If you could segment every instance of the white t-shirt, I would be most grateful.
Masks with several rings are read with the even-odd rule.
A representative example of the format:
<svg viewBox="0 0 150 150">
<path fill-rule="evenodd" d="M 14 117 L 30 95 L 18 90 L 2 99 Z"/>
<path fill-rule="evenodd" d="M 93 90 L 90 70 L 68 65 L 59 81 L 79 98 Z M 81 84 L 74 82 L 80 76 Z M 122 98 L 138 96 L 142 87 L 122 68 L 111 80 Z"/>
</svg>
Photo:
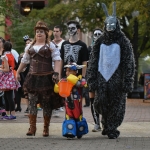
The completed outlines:
<svg viewBox="0 0 150 150">
<path fill-rule="evenodd" d="M 57 44 L 55 43 L 58 47 L 59 51 L 61 48 L 62 43 L 66 40 L 61 39 L 63 40 Z"/>
<path fill-rule="evenodd" d="M 14 57 L 15 60 L 18 64 L 18 61 L 19 55 L 17 51 L 13 49 L 11 49 L 11 52 Z"/>
<path fill-rule="evenodd" d="M 61 47 L 62 43 L 66 40 L 62 39 L 61 42 L 60 41 L 57 45 L 54 40 L 53 41 L 56 45 L 57 46 L 59 47 L 57 47 L 60 51 L 61 49 Z M 54 62 L 52 62 L 52 65 L 54 69 Z"/>
</svg>

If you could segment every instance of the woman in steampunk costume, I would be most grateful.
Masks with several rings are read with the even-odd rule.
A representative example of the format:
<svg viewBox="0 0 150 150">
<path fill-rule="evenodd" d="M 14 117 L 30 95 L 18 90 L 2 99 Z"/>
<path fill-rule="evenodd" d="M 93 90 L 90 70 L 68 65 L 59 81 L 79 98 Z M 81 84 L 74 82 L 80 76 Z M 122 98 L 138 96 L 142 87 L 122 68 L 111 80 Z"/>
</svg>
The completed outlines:
<svg viewBox="0 0 150 150">
<path fill-rule="evenodd" d="M 130 41 L 126 37 L 120 28 L 119 22 L 116 16 L 116 5 L 114 1 L 113 6 L 113 14 L 109 17 L 106 6 L 103 2 L 102 4 L 106 17 L 104 31 L 100 38 L 95 42 L 90 59 L 89 64 L 87 71 L 87 75 L 88 75 L 87 79 L 89 87 L 89 91 L 92 93 L 96 90 L 96 96 L 94 100 L 94 105 L 95 109 L 98 113 L 102 114 L 102 122 L 103 128 L 102 135 L 107 135 L 109 139 L 114 139 L 118 137 L 121 133 L 117 129 L 121 124 L 124 118 L 127 93 L 132 91 L 133 87 L 135 66 L 133 51 Z"/>
<path fill-rule="evenodd" d="M 58 80 L 59 73 L 58 75 L 58 73 L 60 69 L 60 60 L 61 60 L 59 51 L 53 43 L 49 41 L 49 37 L 48 34 L 49 30 L 45 22 L 39 21 L 38 21 L 34 29 L 35 31 L 35 37 L 32 43 L 27 46 L 19 67 L 17 71 L 17 76 L 16 74 L 18 81 L 20 78 L 20 73 L 26 65 L 30 63 L 29 73 L 27 75 L 25 79 L 24 85 L 23 87 L 24 91 L 28 93 L 29 105 L 29 115 L 30 127 L 26 135 L 31 136 L 35 135 L 36 131 L 37 106 L 37 103 L 40 103 L 41 107 L 43 108 L 44 124 L 43 136 L 49 136 L 49 125 L 52 113 L 52 110 L 60 107 L 64 105 L 63 100 L 58 94 L 54 93 L 54 81 Z M 53 60 L 55 64 L 54 70 L 53 71 L 52 62 Z"/>
</svg>

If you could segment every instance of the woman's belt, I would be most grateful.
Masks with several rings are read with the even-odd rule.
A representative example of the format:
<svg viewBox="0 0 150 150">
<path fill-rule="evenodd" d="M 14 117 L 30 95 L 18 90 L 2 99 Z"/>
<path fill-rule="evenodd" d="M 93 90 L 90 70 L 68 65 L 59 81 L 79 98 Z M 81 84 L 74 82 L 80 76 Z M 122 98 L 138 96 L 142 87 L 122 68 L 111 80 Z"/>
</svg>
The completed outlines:
<svg viewBox="0 0 150 150">
<path fill-rule="evenodd" d="M 39 72 L 41 73 L 35 72 L 29 72 L 29 74 L 36 75 L 40 75 L 38 76 L 42 75 L 40 76 L 45 75 L 53 74 L 55 72 L 53 71 L 49 72 Z"/>
</svg>

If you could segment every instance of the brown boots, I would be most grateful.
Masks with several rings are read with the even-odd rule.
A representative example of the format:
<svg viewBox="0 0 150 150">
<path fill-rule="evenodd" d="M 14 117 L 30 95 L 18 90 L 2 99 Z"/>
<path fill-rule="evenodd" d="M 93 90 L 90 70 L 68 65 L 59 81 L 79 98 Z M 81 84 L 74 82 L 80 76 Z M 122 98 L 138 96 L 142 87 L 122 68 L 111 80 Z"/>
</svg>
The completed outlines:
<svg viewBox="0 0 150 150">
<path fill-rule="evenodd" d="M 25 134 L 28 136 L 35 136 L 36 130 L 36 120 L 37 116 L 35 115 L 29 114 L 28 117 L 29 117 L 30 127 L 27 133 Z M 44 116 L 44 125 L 43 136 L 45 137 L 49 136 L 49 131 L 50 117 L 48 116 Z"/>
<path fill-rule="evenodd" d="M 25 134 L 28 136 L 33 136 L 34 135 L 35 137 L 36 129 L 36 120 L 37 116 L 35 115 L 29 114 L 28 117 L 29 117 L 30 127 L 27 133 Z"/>
<path fill-rule="evenodd" d="M 48 116 L 44 116 L 44 125 L 43 136 L 45 137 L 49 136 L 49 131 L 50 117 Z"/>
</svg>

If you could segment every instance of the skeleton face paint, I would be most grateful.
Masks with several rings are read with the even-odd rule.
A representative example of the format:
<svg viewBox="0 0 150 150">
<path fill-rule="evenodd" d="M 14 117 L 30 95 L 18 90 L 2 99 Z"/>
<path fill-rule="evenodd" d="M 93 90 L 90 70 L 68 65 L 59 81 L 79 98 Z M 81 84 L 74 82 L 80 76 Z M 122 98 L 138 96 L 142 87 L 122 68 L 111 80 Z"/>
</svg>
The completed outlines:
<svg viewBox="0 0 150 150">
<path fill-rule="evenodd" d="M 76 24 L 72 24 L 74 23 L 68 25 L 68 33 L 70 36 L 74 36 L 77 32 L 77 29 Z"/>
<path fill-rule="evenodd" d="M 97 39 L 98 39 L 102 33 L 100 30 L 95 30 L 93 36 L 94 43 L 96 40 Z"/>
<path fill-rule="evenodd" d="M 108 16 L 110 17 L 107 17 L 105 21 L 106 25 L 106 30 L 109 31 L 114 31 L 116 28 L 116 21 L 117 23 L 116 17 Z"/>
</svg>

